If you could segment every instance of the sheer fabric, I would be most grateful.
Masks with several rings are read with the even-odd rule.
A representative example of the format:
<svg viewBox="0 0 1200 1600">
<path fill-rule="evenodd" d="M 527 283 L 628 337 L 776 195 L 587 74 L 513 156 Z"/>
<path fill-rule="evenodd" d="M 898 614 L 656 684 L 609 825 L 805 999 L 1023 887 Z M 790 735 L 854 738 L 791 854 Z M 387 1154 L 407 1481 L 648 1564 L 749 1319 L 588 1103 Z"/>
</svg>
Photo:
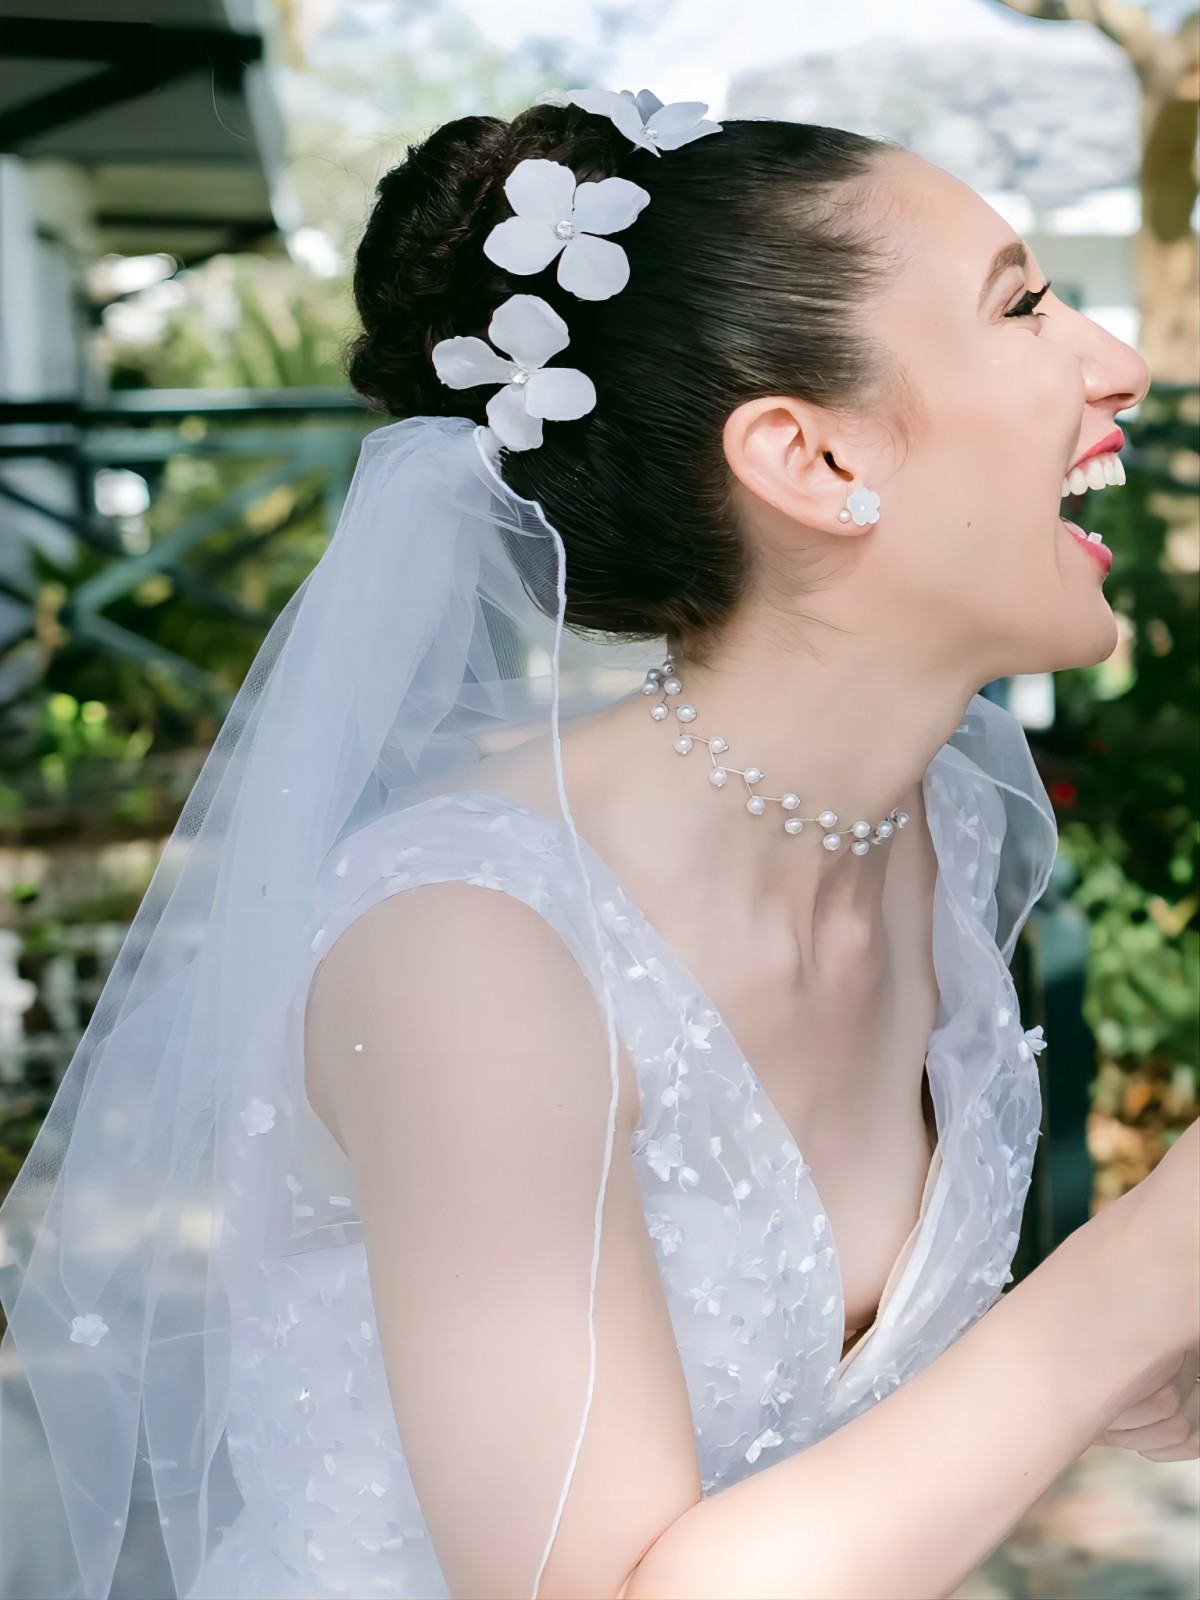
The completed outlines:
<svg viewBox="0 0 1200 1600">
<path fill-rule="evenodd" d="M 574 826 L 560 757 L 560 714 L 583 715 L 631 691 L 655 651 L 613 649 L 609 667 L 586 678 L 563 626 L 566 554 L 540 509 L 508 492 L 476 431 L 460 419 L 413 419 L 370 436 L 331 547 L 273 628 L 191 796 L 42 1132 L 1 1213 L 0 1294 L 10 1327 L 0 1351 L 0 1595 L 444 1595 L 448 1590 L 396 1422 L 407 1399 L 384 1372 L 360 1203 L 350 1162 L 303 1094 L 302 1024 L 312 974 L 340 935 L 382 900 L 423 884 L 463 883 L 525 903 L 562 944 L 588 1045 L 562 1055 L 562 1100 L 594 1119 L 591 1200 L 575 1190 L 574 1261 L 545 1264 L 573 1285 L 572 1406 L 545 1435 L 522 1560 L 536 1595 L 593 1418 L 596 1365 L 595 1284 L 625 1057 L 636 1093 L 627 1149 L 692 1418 L 702 1492 L 708 1494 L 820 1438 L 917 1372 L 995 1301 L 1009 1272 L 1040 1123 L 1036 1063 L 1021 1026 L 1006 962 L 1054 861 L 1054 818 L 1016 719 L 978 695 L 925 776 L 925 804 L 939 862 L 933 946 L 942 1003 L 928 1058 L 939 1140 L 918 1226 L 893 1274 L 874 1325 L 839 1362 L 844 1321 L 838 1262 L 809 1169 L 713 1005 Z M 551 780 L 538 811 L 488 787 L 489 757 L 540 738 Z M 454 1104 L 438 1126 L 395 1127 L 397 1151 L 431 1140 L 444 1150 L 442 1205 L 465 1190 Z M 488 1395 L 455 1409 L 464 1453 L 489 1427 Z M 398 1286 L 389 1293 L 389 1315 L 437 1320 L 441 1312 Z M 459 1392 L 471 1375 L 450 1365 L 412 1378 Z M 420 970 L 419 949 L 397 949 L 397 970 Z M 496 1063 L 504 1063 L 504 1016 L 495 1023 Z"/>
<path fill-rule="evenodd" d="M 938 861 L 933 950 L 942 1000 L 927 1059 L 939 1135 L 916 1226 L 887 1282 L 875 1322 L 840 1359 L 844 1319 L 837 1257 L 808 1167 L 713 1004 L 600 858 L 584 844 L 605 936 L 599 968 L 588 958 L 563 824 L 489 790 L 450 793 L 381 819 L 350 841 L 321 884 L 323 948 L 381 899 L 430 882 L 457 881 L 512 896 L 541 915 L 599 991 L 604 968 L 615 985 L 619 1034 L 636 1072 L 639 1121 L 630 1146 L 643 1211 L 685 1378 L 704 1493 L 709 1494 L 823 1437 L 919 1372 L 993 1304 L 1008 1281 L 1040 1128 L 1039 1078 L 1006 964 L 1020 926 L 1000 906 L 1032 903 L 1028 859 L 1005 848 L 1010 805 L 1036 802 L 1039 786 L 1020 727 L 1008 713 L 976 696 L 957 736 L 930 763 L 923 790 Z M 234 1461 L 248 1506 L 202 1579 L 196 1595 L 352 1593 L 448 1596 L 388 1400 L 362 1240 L 280 1262 L 236 1350 Z M 353 1176 L 335 1160 L 325 1179 L 353 1192 Z M 582 1051 L 563 1063 L 563 1093 L 570 1093 Z M 565 1418 L 558 1419 L 559 1453 L 570 1450 Z M 456 1182 L 453 1150 L 446 1149 L 446 1182 Z M 447 1436 L 452 1458 L 464 1442 Z M 486 1397 L 467 1409 L 486 1415 Z"/>
</svg>

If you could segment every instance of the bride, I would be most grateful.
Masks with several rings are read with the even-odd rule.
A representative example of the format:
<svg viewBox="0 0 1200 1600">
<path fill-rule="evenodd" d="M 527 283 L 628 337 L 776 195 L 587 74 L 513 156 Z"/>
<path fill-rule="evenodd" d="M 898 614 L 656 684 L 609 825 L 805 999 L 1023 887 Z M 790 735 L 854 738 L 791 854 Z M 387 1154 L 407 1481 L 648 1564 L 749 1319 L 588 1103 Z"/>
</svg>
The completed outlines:
<svg viewBox="0 0 1200 1600">
<path fill-rule="evenodd" d="M 1089 1443 L 1125 1444 L 1158 1461 L 1197 1455 L 1196 1128 L 1150 1174 L 1005 1294 L 1040 1131 L 1039 1028 L 1023 1028 L 1007 963 L 1055 858 L 1055 819 L 1018 723 L 976 691 L 995 677 L 1100 662 L 1115 646 L 1104 546 L 1057 514 L 1066 491 L 1120 485 L 1120 414 L 1149 381 L 1138 354 L 1056 299 L 1031 251 L 968 187 L 889 143 L 802 124 L 708 121 L 701 105 L 582 90 L 502 120 L 471 116 L 440 127 L 383 180 L 357 256 L 351 382 L 394 421 L 368 438 L 335 539 L 270 633 L 182 816 L 41 1135 L 5 1206 L 0 1297 L 10 1324 L 0 1369 L 0 1568 L 4 1595 L 948 1596 Z"/>
</svg>

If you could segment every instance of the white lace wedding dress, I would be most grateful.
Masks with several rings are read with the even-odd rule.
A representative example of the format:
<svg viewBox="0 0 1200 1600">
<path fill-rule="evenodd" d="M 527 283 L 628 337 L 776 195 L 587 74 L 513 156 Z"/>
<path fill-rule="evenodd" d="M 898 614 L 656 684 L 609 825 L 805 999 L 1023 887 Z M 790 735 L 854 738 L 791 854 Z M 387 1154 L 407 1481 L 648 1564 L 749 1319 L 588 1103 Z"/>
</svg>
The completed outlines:
<svg viewBox="0 0 1200 1600">
<path fill-rule="evenodd" d="M 588 863 L 605 890 L 600 908 L 608 953 L 619 976 L 620 1034 L 637 1069 L 641 1114 L 633 1145 L 637 1180 L 688 1387 L 704 1494 L 710 1494 L 826 1436 L 921 1370 L 992 1306 L 1009 1278 L 1041 1123 L 1036 1030 L 1024 1031 L 1004 954 L 996 943 L 998 875 L 1003 871 L 1004 806 L 990 777 L 941 749 L 924 776 L 926 812 L 939 864 L 934 913 L 934 951 L 941 1001 L 927 1056 L 938 1138 L 917 1222 L 887 1281 L 876 1320 L 840 1359 L 845 1317 L 839 1268 L 822 1204 L 801 1153 L 711 1001 L 593 851 Z M 289 1178 L 293 1206 L 307 1209 L 325 1246 L 272 1262 L 260 1281 L 261 1303 L 233 1330 L 235 1373 L 227 1435 L 230 1461 L 244 1505 L 190 1592 L 199 1596 L 436 1596 L 448 1593 L 414 1493 L 385 1381 L 361 1238 L 353 1224 L 353 1183 L 348 1167 L 316 1195 Z M 348 840 L 322 879 L 313 965 L 348 923 L 383 897 L 424 882 L 456 878 L 518 897 L 546 918 L 582 959 L 587 960 L 564 870 L 562 824 L 492 792 L 468 789 L 383 817 Z M 252 1109 L 266 1132 L 270 1107 Z"/>
</svg>

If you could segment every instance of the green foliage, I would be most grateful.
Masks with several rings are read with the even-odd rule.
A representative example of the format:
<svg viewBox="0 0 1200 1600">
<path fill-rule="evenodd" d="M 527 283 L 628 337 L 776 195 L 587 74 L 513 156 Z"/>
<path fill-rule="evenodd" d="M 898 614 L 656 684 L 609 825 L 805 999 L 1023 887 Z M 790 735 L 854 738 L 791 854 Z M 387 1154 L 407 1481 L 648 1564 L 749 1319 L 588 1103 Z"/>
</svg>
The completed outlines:
<svg viewBox="0 0 1200 1600">
<path fill-rule="evenodd" d="M 324 470 L 305 466 L 302 435 L 295 422 L 279 427 L 280 455 L 298 454 L 294 477 L 268 488 L 222 520 L 221 505 L 274 465 L 261 456 L 189 454 L 203 442 L 204 424 L 192 418 L 191 438 L 158 468 L 151 507 L 138 522 L 143 548 L 151 548 L 193 518 L 211 517 L 216 525 L 211 535 L 160 569 L 138 574 L 134 552 L 126 560 L 132 581 L 101 608 L 102 618 L 164 653 L 163 659 L 144 658 L 108 647 L 88 633 L 85 617 L 73 614 L 73 597 L 91 577 L 120 568 L 123 561 L 82 545 L 69 569 L 38 549 L 31 557 L 44 611 L 57 617 L 57 648 L 45 654 L 41 675 L 19 707 L 9 707 L 0 746 L 6 781 L 0 789 L 0 822 L 14 823 L 26 806 L 80 805 L 100 809 L 119 822 L 136 823 L 169 813 L 176 799 L 152 776 L 156 761 L 170 786 L 169 758 L 210 744 L 273 619 L 319 559 L 327 541 Z M 167 654 L 200 670 L 192 681 L 173 669 Z"/>
<path fill-rule="evenodd" d="M 1060 851 L 1080 875 L 1070 898 L 1089 916 L 1090 950 L 1084 1013 L 1102 1054 L 1131 1069 L 1152 1062 L 1171 1071 L 1181 1064 L 1190 1069 L 1194 1094 L 1200 1051 L 1196 1025 L 1200 1010 L 1200 931 L 1194 926 L 1198 901 L 1194 890 L 1173 901 L 1153 892 L 1128 875 L 1132 849 L 1111 822 L 1096 829 L 1082 822 L 1071 822 L 1061 828 Z M 1200 823 L 1193 819 L 1180 845 L 1179 859 L 1184 861 L 1200 840 Z"/>
<path fill-rule="evenodd" d="M 1137 420 L 1129 424 L 1125 490 L 1094 495 L 1088 502 L 1088 525 L 1100 531 L 1115 556 L 1105 592 L 1129 639 L 1128 670 L 1114 675 L 1111 664 L 1057 674 L 1057 721 L 1039 743 L 1058 780 L 1050 789 L 1059 805 L 1062 853 L 1081 873 L 1072 897 L 1088 914 L 1092 935 L 1086 1013 L 1102 1054 L 1129 1069 L 1152 1063 L 1170 1075 L 1179 1066 L 1197 1072 L 1197 1017 L 1200 1013 L 1200 923 L 1197 878 L 1200 861 L 1200 757 L 1196 720 L 1200 699 L 1200 579 L 1188 553 L 1195 535 L 1195 390 L 1152 390 Z"/>
<path fill-rule="evenodd" d="M 1193 420 L 1196 391 L 1151 393 L 1138 420 L 1128 425 L 1127 484 L 1122 491 L 1096 494 L 1088 503 L 1088 520 L 1114 552 L 1113 569 L 1104 587 L 1111 607 L 1124 618 L 1131 645 L 1128 680 L 1114 695 L 1106 666 L 1061 672 L 1056 678 L 1058 717 L 1044 747 L 1069 769 L 1079 795 L 1069 815 L 1097 827 L 1110 819 L 1129 846 L 1132 877 L 1152 891 L 1168 894 L 1193 881 L 1198 866 L 1191 823 L 1200 813 L 1200 761 L 1197 757 L 1196 707 L 1200 704 L 1200 575 L 1171 558 L 1173 531 L 1181 548 L 1194 530 L 1195 505 L 1185 477 L 1196 460 Z"/>
<path fill-rule="evenodd" d="M 132 316 L 127 308 L 107 323 L 100 344 L 114 387 L 257 389 L 289 387 L 342 387 L 341 354 L 353 316 L 346 283 L 313 277 L 287 259 L 247 255 L 221 256 L 143 295 Z"/>
</svg>

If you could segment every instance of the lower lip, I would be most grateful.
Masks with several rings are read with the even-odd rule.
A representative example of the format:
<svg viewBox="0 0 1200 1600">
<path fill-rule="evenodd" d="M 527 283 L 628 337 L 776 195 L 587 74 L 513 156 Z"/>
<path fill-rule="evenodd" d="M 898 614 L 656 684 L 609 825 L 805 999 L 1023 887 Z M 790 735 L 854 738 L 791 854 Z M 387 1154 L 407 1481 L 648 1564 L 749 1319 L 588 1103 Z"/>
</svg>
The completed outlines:
<svg viewBox="0 0 1200 1600">
<path fill-rule="evenodd" d="M 1107 575 L 1111 568 L 1113 559 L 1111 550 L 1098 541 L 1089 541 L 1085 532 L 1076 525 L 1060 517 L 1060 523 L 1100 568 L 1103 574 Z"/>
</svg>

